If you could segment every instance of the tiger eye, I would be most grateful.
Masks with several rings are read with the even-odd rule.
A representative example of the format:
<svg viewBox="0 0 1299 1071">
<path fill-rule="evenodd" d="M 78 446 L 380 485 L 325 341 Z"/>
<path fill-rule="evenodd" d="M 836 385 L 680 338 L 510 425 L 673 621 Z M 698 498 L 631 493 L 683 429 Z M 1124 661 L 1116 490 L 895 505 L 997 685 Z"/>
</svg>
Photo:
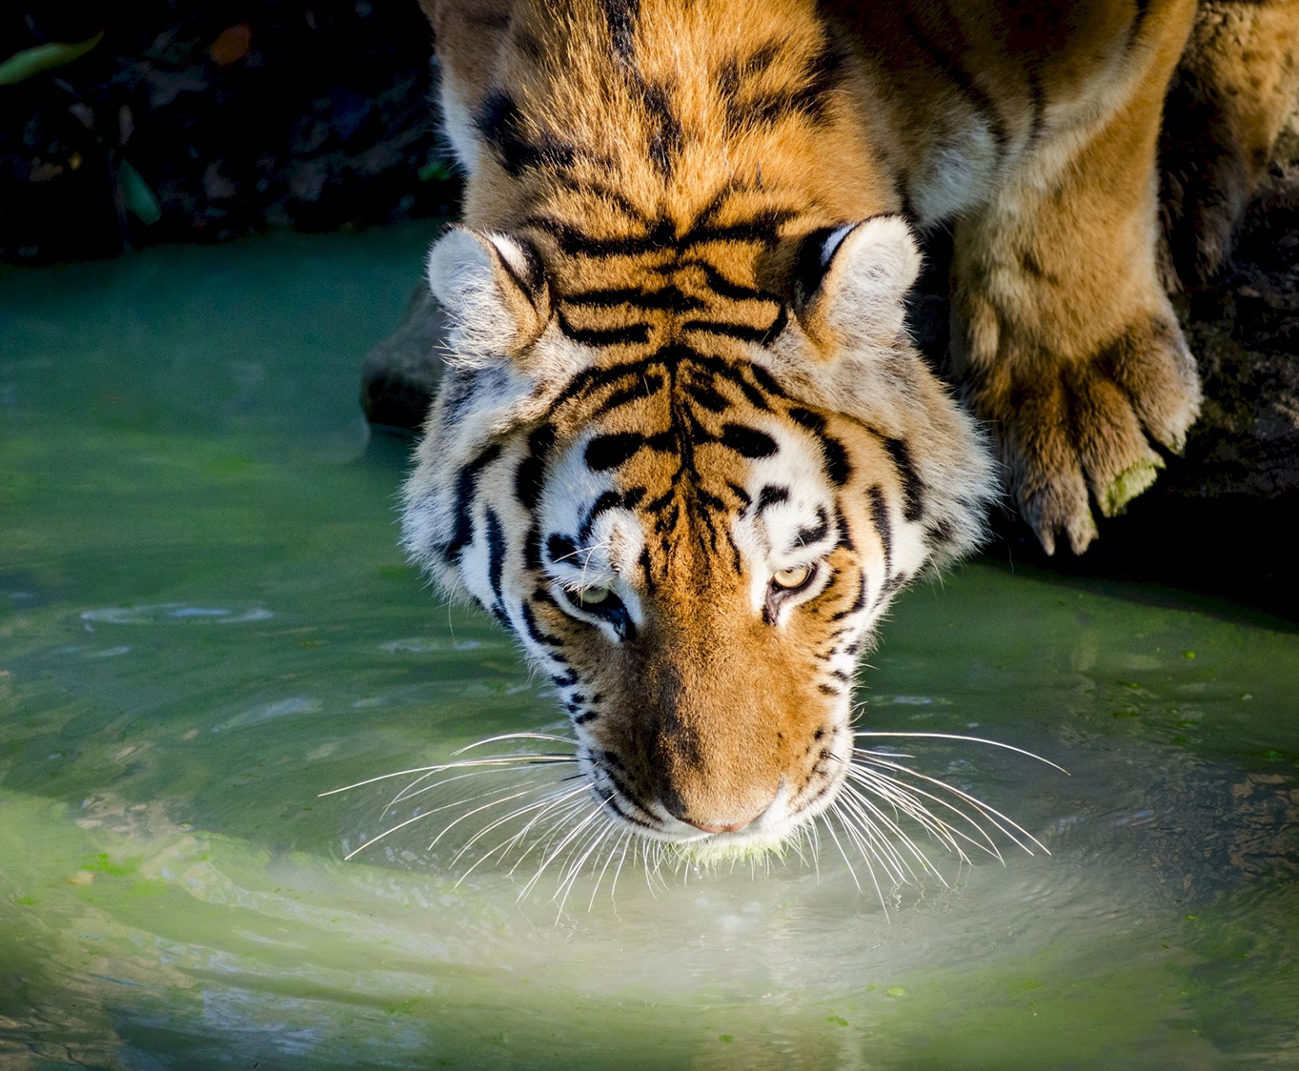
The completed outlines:
<svg viewBox="0 0 1299 1071">
<path fill-rule="evenodd" d="M 782 589 L 790 590 L 800 588 L 808 582 L 813 572 L 813 565 L 803 565 L 779 570 L 773 574 L 772 582 L 775 586 Z"/>
<path fill-rule="evenodd" d="M 610 588 L 594 586 L 582 589 L 576 593 L 577 600 L 584 606 L 599 606 L 609 602 L 611 595 Z"/>
</svg>

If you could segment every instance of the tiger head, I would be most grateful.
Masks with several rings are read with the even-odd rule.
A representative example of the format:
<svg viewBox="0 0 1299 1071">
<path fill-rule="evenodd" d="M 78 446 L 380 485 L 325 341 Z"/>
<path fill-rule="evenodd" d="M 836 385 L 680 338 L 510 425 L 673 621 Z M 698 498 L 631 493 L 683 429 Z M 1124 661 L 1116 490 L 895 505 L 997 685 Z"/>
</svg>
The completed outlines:
<svg viewBox="0 0 1299 1071">
<path fill-rule="evenodd" d="M 978 543 L 994 478 L 984 441 L 909 343 L 902 299 L 918 272 L 919 254 L 902 218 L 883 215 L 850 226 L 782 227 L 750 261 L 729 263 L 704 233 L 677 226 L 655 247 L 624 249 L 582 242 L 555 227 L 527 226 L 508 234 L 450 230 L 429 255 L 429 283 L 454 321 L 444 380 L 405 492 L 405 546 L 446 590 L 476 601 L 518 637 L 528 657 L 552 679 L 574 728 L 581 768 L 599 805 L 648 837 L 725 849 L 775 844 L 828 806 L 847 773 L 852 750 L 851 697 L 856 665 L 891 597 L 920 571 L 954 558 Z"/>
</svg>

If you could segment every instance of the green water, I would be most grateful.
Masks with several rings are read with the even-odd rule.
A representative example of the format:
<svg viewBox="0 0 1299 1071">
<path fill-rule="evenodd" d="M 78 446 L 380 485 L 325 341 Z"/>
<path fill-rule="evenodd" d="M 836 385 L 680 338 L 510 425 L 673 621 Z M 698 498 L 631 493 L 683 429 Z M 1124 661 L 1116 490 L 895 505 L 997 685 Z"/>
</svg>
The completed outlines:
<svg viewBox="0 0 1299 1071">
<path fill-rule="evenodd" d="M 1070 768 L 1071 778 L 1012 754 L 967 746 L 910 745 L 916 763 L 1009 811 L 1054 853 L 944 870 L 952 886 L 893 890 L 859 892 L 834 848 L 764 873 L 672 874 L 653 885 L 629 863 L 613 893 L 583 876 L 561 912 L 546 879 L 519 902 L 528 872 L 489 862 L 461 881 L 416 825 L 346 862 L 345 851 L 382 830 L 389 791 L 316 794 L 369 776 L 446 759 L 451 750 L 491 733 L 560 728 L 551 696 L 490 621 L 432 598 L 395 549 L 394 498 L 406 463 L 402 444 L 368 441 L 355 402 L 360 355 L 397 321 L 432 229 L 418 227 L 359 235 L 280 237 L 215 249 L 154 250 L 115 263 L 0 275 L 0 1068 L 660 1067 L 665 1068 L 1195 1068 L 1299 1066 L 1299 635 L 1246 619 L 975 565 L 903 596 L 863 679 L 868 727 L 974 733 L 1032 749 Z"/>
</svg>

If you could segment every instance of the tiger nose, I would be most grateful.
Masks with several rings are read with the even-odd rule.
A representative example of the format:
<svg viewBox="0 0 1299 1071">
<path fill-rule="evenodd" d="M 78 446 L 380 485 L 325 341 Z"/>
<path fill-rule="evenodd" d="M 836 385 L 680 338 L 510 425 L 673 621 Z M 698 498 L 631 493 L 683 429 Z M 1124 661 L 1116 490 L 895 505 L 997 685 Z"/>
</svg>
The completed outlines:
<svg viewBox="0 0 1299 1071">
<path fill-rule="evenodd" d="M 727 825 L 720 825 L 716 826 L 704 824 L 685 819 L 688 824 L 706 833 L 713 834 L 728 832 L 736 832 L 746 827 L 752 821 L 752 817 L 739 822 Z"/>
<path fill-rule="evenodd" d="M 683 814 L 672 813 L 681 821 L 703 832 L 710 834 L 737 832 L 745 828 L 765 812 L 766 808 L 764 807 L 750 815 L 732 823 L 722 823 L 712 824 L 696 820 Z"/>
</svg>

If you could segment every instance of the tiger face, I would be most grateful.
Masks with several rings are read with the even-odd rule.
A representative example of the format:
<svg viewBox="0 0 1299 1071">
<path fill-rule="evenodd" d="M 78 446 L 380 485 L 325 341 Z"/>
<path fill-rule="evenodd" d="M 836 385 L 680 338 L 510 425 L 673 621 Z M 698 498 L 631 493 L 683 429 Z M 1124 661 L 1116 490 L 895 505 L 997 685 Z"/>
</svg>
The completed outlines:
<svg viewBox="0 0 1299 1071">
<path fill-rule="evenodd" d="M 537 227 L 506 235 L 452 230 L 432 251 L 428 273 L 435 293 L 454 318 L 447 374 L 406 492 L 405 541 L 409 551 L 447 590 L 475 600 L 517 635 L 528 657 L 552 679 L 574 728 L 581 771 L 606 812 L 648 837 L 725 849 L 777 843 L 828 806 L 848 771 L 852 685 L 857 661 L 892 596 L 919 571 L 960 554 L 978 541 L 992 476 L 982 439 L 911 348 L 903 327 L 902 298 L 919 265 L 915 245 L 899 217 L 880 217 L 850 226 L 783 225 L 762 244 L 763 257 L 726 260 L 678 239 L 612 290 L 572 270 L 555 235 Z"/>
</svg>

